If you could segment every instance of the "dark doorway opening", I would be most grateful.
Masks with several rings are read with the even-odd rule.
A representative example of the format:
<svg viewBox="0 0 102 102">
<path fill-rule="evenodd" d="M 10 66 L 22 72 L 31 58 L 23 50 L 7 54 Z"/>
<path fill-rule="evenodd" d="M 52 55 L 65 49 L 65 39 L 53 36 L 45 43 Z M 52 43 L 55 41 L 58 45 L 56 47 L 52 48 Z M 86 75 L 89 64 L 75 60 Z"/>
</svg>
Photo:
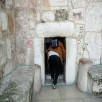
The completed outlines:
<svg viewBox="0 0 102 102">
<path fill-rule="evenodd" d="M 51 73 L 50 74 L 51 70 L 50 72 L 48 61 L 47 50 L 50 45 L 51 39 L 54 38 L 58 38 L 63 44 L 66 50 L 66 44 L 65 37 L 49 37 L 44 39 L 44 46 L 45 44 L 44 48 L 45 46 L 45 77 L 47 78 L 49 77 L 46 77 L 47 76 L 49 76 L 50 79 L 50 75 Z M 60 76 L 63 76 L 64 79 L 64 75 L 65 63 L 62 71 L 61 73 L 60 71 Z"/>
</svg>

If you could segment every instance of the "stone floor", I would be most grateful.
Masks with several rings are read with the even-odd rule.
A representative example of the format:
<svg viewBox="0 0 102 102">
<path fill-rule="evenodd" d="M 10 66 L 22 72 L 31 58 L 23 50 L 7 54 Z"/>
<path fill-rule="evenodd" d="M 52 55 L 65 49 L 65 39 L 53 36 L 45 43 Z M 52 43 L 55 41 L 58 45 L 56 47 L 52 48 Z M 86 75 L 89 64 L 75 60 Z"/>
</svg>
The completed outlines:
<svg viewBox="0 0 102 102">
<path fill-rule="evenodd" d="M 91 94 L 81 92 L 77 89 L 75 85 L 68 86 L 62 85 L 57 86 L 57 89 L 52 89 L 52 86 L 50 85 L 48 86 L 42 87 L 42 88 L 41 92 L 37 95 L 35 97 L 35 102 L 102 102 L 102 98 L 98 98 L 90 95 Z"/>
</svg>

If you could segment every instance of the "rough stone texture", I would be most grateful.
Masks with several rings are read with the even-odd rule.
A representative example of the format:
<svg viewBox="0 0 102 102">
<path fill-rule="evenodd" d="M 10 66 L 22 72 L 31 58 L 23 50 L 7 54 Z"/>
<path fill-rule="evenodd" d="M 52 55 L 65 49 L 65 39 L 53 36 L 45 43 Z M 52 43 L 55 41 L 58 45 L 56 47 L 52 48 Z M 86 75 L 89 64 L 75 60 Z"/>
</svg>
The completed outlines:
<svg viewBox="0 0 102 102">
<path fill-rule="evenodd" d="M 41 67 L 40 66 L 35 64 L 34 67 L 34 87 L 33 85 L 34 90 L 33 88 L 34 94 L 38 94 L 41 90 L 42 85 L 41 78 Z"/>
<path fill-rule="evenodd" d="M 88 85 L 88 89 L 90 93 L 96 96 L 102 97 L 102 65 L 100 64 L 96 65 L 93 65 L 89 71 L 88 72 L 88 78 L 89 76 Z"/>
<path fill-rule="evenodd" d="M 13 63 L 11 62 L 7 62 L 4 68 L 3 69 L 3 76 L 5 76 L 11 72 L 13 71 L 14 67 L 13 68 Z"/>
<path fill-rule="evenodd" d="M 0 17 L 2 24 L 2 30 L 4 31 L 8 29 L 8 23 L 7 14 L 5 12 L 1 11 L 0 12 Z"/>
<path fill-rule="evenodd" d="M 55 13 L 55 21 L 64 21 L 68 19 L 68 14 L 67 10 L 63 9 L 59 9 L 61 10 L 56 10 Z"/>
<path fill-rule="evenodd" d="M 74 35 L 74 26 L 72 22 L 57 22 L 59 23 L 55 22 L 54 23 L 52 22 L 48 22 L 46 23 L 39 23 L 36 28 L 36 30 L 37 36 L 42 37 L 49 37 L 58 36 L 62 36 L 63 38 L 63 36 L 67 37 L 71 37 L 72 35 L 73 33 Z"/>
<path fill-rule="evenodd" d="M 51 6 L 67 6 L 67 0 L 49 0 L 50 7 Z M 44 0 L 46 1 L 48 0 Z"/>
<path fill-rule="evenodd" d="M 85 58 L 81 58 L 79 61 L 79 69 L 78 78 L 77 85 L 80 90 L 84 92 L 88 92 L 88 85 L 87 87 L 88 81 L 88 74 L 87 76 L 88 72 L 89 68 L 90 69 L 92 65 L 92 61 L 89 59 Z"/>
<path fill-rule="evenodd" d="M 2 65 L 6 63 L 6 45 L 4 41 L 2 40 L 0 40 L 0 65 Z"/>
<path fill-rule="evenodd" d="M 21 66 L 17 68 L 11 73 L 11 74 L 5 77 L 1 80 L 0 81 L 0 101 L 5 102 L 31 102 L 31 98 L 33 89 L 34 73 L 34 68 L 27 66 Z"/>
<path fill-rule="evenodd" d="M 12 9 L 13 7 L 13 0 L 5 0 L 5 7 L 8 9 Z"/>
<path fill-rule="evenodd" d="M 28 5 L 28 0 L 14 0 L 15 2 L 15 7 L 27 7 Z"/>
<path fill-rule="evenodd" d="M 55 19 L 54 13 L 51 11 L 45 11 L 42 13 L 42 17 L 41 20 L 46 22 L 47 20 L 47 22 L 50 21 L 54 21 Z"/>
<path fill-rule="evenodd" d="M 99 32 L 101 30 L 102 26 L 102 19 L 101 21 L 102 17 L 102 2 L 99 3 L 89 4 L 86 10 L 86 31 L 94 31 Z M 91 19 L 90 20 L 90 18 L 91 18 Z"/>
<path fill-rule="evenodd" d="M 89 58 L 94 59 L 100 59 L 101 55 L 101 44 L 102 46 L 101 41 L 101 34 L 99 33 L 88 32 L 87 34 L 86 32 L 85 41 L 86 45 L 87 43 L 86 49 L 89 54 Z M 92 39 L 89 39 L 89 35 L 90 37 Z M 86 57 L 86 55 L 83 56 Z"/>
<path fill-rule="evenodd" d="M 15 52 L 16 54 L 15 49 L 15 39 L 14 30 L 15 26 L 14 28 L 14 23 L 13 10 L 6 10 L 6 8 L 3 8 L 4 7 L 6 6 L 2 5 L 2 3 L 0 3 L 0 78 L 3 78 L 1 77 L 5 76 L 11 72 L 15 66 L 16 61 L 16 57 L 15 54 L 16 56 Z M 5 4 L 5 5 L 9 5 L 10 4 Z M 2 6 L 3 6 L 2 8 L 1 7 Z"/>
<path fill-rule="evenodd" d="M 85 9 L 81 8 L 82 9 L 74 9 L 73 12 L 73 18 L 75 21 L 78 20 L 85 20 Z"/>
<path fill-rule="evenodd" d="M 11 59 L 11 43 L 10 39 L 6 39 L 6 41 L 7 49 L 6 47 L 7 53 L 7 58 L 10 59 Z"/>
</svg>

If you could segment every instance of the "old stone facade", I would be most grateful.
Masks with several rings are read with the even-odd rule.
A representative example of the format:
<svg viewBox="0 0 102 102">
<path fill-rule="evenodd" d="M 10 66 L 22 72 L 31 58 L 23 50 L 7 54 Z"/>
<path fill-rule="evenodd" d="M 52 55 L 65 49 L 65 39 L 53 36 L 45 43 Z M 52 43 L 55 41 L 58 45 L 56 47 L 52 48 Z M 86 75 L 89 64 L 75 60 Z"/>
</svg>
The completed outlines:
<svg viewBox="0 0 102 102">
<path fill-rule="evenodd" d="M 0 65 L 0 73 L 3 73 L 2 69 L 6 69 L 6 71 L 4 75 L 8 73 L 14 68 L 14 63 L 16 63 L 16 65 L 28 65 L 37 64 L 41 66 L 41 70 L 42 82 L 43 85 L 45 82 L 45 72 L 44 65 L 45 67 L 44 60 L 44 51 L 45 53 L 44 46 L 44 39 L 47 37 L 54 37 L 56 36 L 65 37 L 66 43 L 66 82 L 67 84 L 71 84 L 75 82 L 76 80 L 78 68 L 78 63 L 80 58 L 88 58 L 92 60 L 94 65 L 95 64 L 100 64 L 100 63 L 102 59 L 102 9 L 102 0 L 5 0 L 5 9 L 3 9 L 1 5 L 0 12 Z M 0 74 L 1 77 L 3 75 L 1 74 Z"/>
</svg>

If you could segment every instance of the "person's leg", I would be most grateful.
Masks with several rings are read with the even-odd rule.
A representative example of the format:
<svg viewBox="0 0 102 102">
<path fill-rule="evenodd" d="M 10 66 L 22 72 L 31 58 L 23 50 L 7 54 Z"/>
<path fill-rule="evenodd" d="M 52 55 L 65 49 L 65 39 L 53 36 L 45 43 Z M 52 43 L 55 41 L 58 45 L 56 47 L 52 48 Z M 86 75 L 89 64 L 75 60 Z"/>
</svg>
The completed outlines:
<svg viewBox="0 0 102 102">
<path fill-rule="evenodd" d="M 49 61 L 49 65 L 51 73 L 51 79 L 55 80 L 54 79 L 54 65 L 53 56 L 50 56 Z"/>
<path fill-rule="evenodd" d="M 60 73 L 60 71 L 62 68 L 62 64 L 59 57 L 54 58 L 56 59 L 55 62 L 56 62 L 55 66 L 55 70 L 54 74 L 55 72 L 54 81 L 54 85 L 58 84 L 57 83 L 58 78 Z"/>
</svg>

